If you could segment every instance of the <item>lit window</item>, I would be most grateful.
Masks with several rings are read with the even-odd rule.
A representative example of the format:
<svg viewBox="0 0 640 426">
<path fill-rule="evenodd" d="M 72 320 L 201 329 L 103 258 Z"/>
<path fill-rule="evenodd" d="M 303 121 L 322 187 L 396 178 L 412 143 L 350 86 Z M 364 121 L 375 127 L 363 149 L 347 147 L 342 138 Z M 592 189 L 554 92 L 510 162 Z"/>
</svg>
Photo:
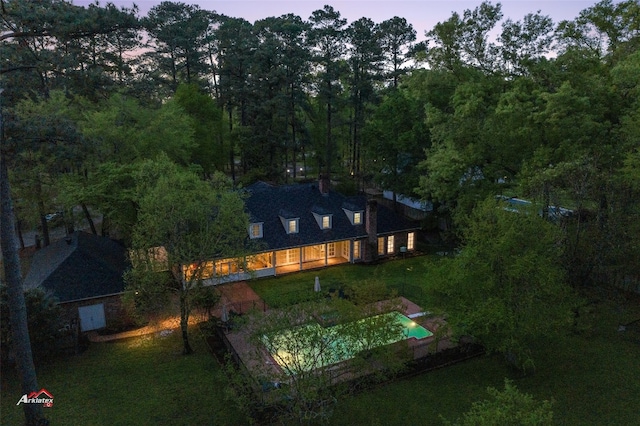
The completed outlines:
<svg viewBox="0 0 640 426">
<path fill-rule="evenodd" d="M 407 244 L 407 249 L 410 250 L 414 250 L 414 243 L 415 233 L 411 232 L 412 233 L 408 233 Z"/>
<path fill-rule="evenodd" d="M 335 257 L 335 243 L 328 243 L 327 248 L 327 256 L 330 257 Z"/>
<path fill-rule="evenodd" d="M 385 253 L 385 242 L 384 237 L 379 237 L 378 240 L 378 255 L 384 255 Z"/>
<path fill-rule="evenodd" d="M 360 212 L 354 212 L 353 219 L 353 224 L 356 225 L 361 224 L 362 222 L 362 213 Z"/>
<path fill-rule="evenodd" d="M 327 229 L 331 228 L 331 225 L 330 216 L 327 215 L 322 217 L 322 229 Z"/>
<path fill-rule="evenodd" d="M 263 235 L 262 230 L 262 224 L 260 223 L 252 223 L 249 228 L 249 234 L 251 239 L 260 238 L 262 238 Z"/>
<path fill-rule="evenodd" d="M 394 251 L 394 236 L 392 235 L 388 237 L 387 238 L 387 253 L 393 253 Z"/>
<path fill-rule="evenodd" d="M 297 220 L 293 219 L 295 220 L 289 220 L 288 223 L 288 233 L 298 233 Z"/>
<path fill-rule="evenodd" d="M 360 259 L 360 241 L 355 241 L 353 245 L 353 258 L 356 259 Z"/>
</svg>

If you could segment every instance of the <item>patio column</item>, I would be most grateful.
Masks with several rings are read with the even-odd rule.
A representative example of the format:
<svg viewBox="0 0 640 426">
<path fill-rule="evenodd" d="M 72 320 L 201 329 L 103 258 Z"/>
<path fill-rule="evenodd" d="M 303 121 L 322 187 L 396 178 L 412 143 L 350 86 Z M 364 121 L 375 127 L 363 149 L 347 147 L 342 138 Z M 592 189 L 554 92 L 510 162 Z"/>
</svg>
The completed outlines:
<svg viewBox="0 0 640 426">
<path fill-rule="evenodd" d="M 273 275 L 276 276 L 277 276 L 277 260 L 276 253 L 275 249 L 272 253 L 272 259 Z"/>
<path fill-rule="evenodd" d="M 299 270 L 302 271 L 303 269 L 303 249 L 301 246 L 299 249 Z"/>
<path fill-rule="evenodd" d="M 328 264 L 328 243 L 325 243 L 324 246 L 324 265 L 327 266 Z"/>
</svg>

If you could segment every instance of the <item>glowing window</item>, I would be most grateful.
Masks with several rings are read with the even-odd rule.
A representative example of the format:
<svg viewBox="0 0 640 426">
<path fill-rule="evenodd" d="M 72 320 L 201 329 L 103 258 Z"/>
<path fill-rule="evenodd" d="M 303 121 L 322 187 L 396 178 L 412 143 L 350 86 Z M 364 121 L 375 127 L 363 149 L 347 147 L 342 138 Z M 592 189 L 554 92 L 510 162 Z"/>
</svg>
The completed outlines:
<svg viewBox="0 0 640 426">
<path fill-rule="evenodd" d="M 249 234 L 251 239 L 260 238 L 262 238 L 263 234 L 262 229 L 262 224 L 260 223 L 253 223 L 252 225 L 251 223 L 249 230 Z"/>
<path fill-rule="evenodd" d="M 384 255 L 385 253 L 385 242 L 384 237 L 379 237 L 378 240 L 378 255 Z"/>
<path fill-rule="evenodd" d="M 362 222 L 362 213 L 360 212 L 354 212 L 353 219 L 353 224 L 356 225 L 361 224 Z"/>
<path fill-rule="evenodd" d="M 297 233 L 298 231 L 298 227 L 297 220 L 295 219 L 288 221 L 288 233 Z"/>
<path fill-rule="evenodd" d="M 360 241 L 355 241 L 353 245 L 353 258 L 356 259 L 360 259 Z"/>
<path fill-rule="evenodd" d="M 410 250 L 414 250 L 415 244 L 415 233 L 413 232 L 409 233 L 408 232 L 407 245 L 407 249 Z"/>
<path fill-rule="evenodd" d="M 330 229 L 331 227 L 331 217 L 327 215 L 322 217 L 322 229 Z"/>
<path fill-rule="evenodd" d="M 394 236 L 392 235 L 387 237 L 387 253 L 393 253 L 394 251 Z"/>
</svg>

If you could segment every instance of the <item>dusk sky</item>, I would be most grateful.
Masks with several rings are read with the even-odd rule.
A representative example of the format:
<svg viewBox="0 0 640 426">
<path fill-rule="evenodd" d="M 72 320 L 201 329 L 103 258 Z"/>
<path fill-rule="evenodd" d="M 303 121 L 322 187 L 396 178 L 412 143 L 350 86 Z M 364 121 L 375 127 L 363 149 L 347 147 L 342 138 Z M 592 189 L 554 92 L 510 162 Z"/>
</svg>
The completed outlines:
<svg viewBox="0 0 640 426">
<path fill-rule="evenodd" d="M 473 9 L 481 4 L 481 1 L 455 0 L 401 0 L 397 1 L 385 0 L 364 1 L 360 0 L 323 1 L 309 0 L 289 0 L 269 1 L 242 0 L 230 1 L 200 0 L 181 0 L 182 3 L 199 5 L 201 9 L 213 11 L 233 17 L 241 17 L 251 22 L 271 16 L 278 16 L 289 13 L 295 14 L 306 20 L 314 10 L 322 9 L 325 4 L 331 5 L 350 23 L 362 17 L 367 17 L 378 23 L 395 16 L 404 17 L 412 24 L 417 33 L 418 40 L 423 40 L 425 31 L 432 29 L 435 24 L 448 19 L 454 10 L 460 14 L 466 9 Z M 528 13 L 534 13 L 539 10 L 553 19 L 554 23 L 576 18 L 580 11 L 594 5 L 597 1 L 573 0 L 539 1 L 524 0 L 507 0 L 501 2 L 504 17 L 516 21 L 520 20 Z M 116 5 L 129 7 L 134 3 L 139 6 L 141 16 L 145 16 L 150 8 L 161 3 L 161 0 L 110 0 Z M 73 0 L 74 4 L 85 6 L 95 1 L 93 0 Z M 104 5 L 107 1 L 101 0 L 100 3 Z"/>
</svg>

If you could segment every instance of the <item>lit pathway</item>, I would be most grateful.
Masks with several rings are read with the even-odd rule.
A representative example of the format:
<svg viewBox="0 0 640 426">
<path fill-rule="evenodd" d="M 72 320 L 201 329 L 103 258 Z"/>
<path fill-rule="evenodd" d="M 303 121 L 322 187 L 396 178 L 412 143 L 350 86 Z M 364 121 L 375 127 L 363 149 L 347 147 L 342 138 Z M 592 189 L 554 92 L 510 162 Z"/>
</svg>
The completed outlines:
<svg viewBox="0 0 640 426">
<path fill-rule="evenodd" d="M 107 335 L 101 335 L 94 331 L 88 333 L 88 339 L 92 342 L 105 342 L 152 334 L 166 330 L 178 329 L 180 326 L 180 317 L 172 317 L 150 325 L 133 330 Z M 194 325 L 202 321 L 201 315 L 191 314 L 189 318 L 189 325 Z"/>
<path fill-rule="evenodd" d="M 212 310 L 212 316 L 221 317 L 221 310 L 223 305 L 227 305 L 227 309 L 232 309 L 239 313 L 245 312 L 255 306 L 266 310 L 266 306 L 262 300 L 250 287 L 246 282 L 238 282 L 217 286 L 221 294 L 221 299 L 216 308 Z M 89 342 L 105 342 L 158 333 L 164 330 L 180 329 L 180 321 L 179 317 L 172 317 L 146 326 L 141 328 L 124 332 L 108 335 L 101 335 L 94 331 L 88 333 Z M 195 311 L 191 313 L 189 320 L 189 325 L 193 325 L 206 320 L 205 315 L 200 315 Z"/>
</svg>

